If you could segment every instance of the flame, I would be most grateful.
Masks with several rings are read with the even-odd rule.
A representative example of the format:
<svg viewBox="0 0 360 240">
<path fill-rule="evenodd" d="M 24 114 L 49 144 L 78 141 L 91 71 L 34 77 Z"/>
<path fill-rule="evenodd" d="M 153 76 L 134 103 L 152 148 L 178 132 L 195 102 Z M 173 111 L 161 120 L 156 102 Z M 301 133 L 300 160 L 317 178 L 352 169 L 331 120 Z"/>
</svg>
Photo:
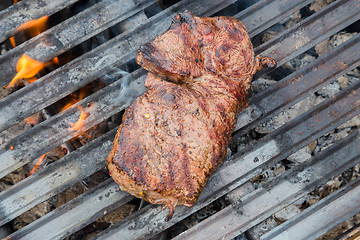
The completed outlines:
<svg viewBox="0 0 360 240">
<path fill-rule="evenodd" d="M 16 29 L 17 33 L 19 31 L 25 30 L 33 37 L 39 34 L 47 29 L 47 24 L 46 24 L 49 17 L 45 15 L 45 16 L 42 17 L 38 19 L 31 20 L 23 24 L 18 28 Z"/>
<path fill-rule="evenodd" d="M 30 78 L 32 77 L 43 68 L 45 64 L 34 59 L 33 59 L 25 54 L 23 54 L 18 61 L 16 69 L 18 72 L 18 74 L 13 78 Z"/>
<path fill-rule="evenodd" d="M 45 67 L 50 63 L 43 63 L 31 58 L 25 54 L 23 54 L 21 58 L 18 60 L 16 69 L 18 73 L 15 76 L 12 80 L 7 87 L 8 88 L 10 87 L 14 87 L 18 81 L 18 80 L 27 78 L 27 80 L 29 83 L 33 82 L 37 80 L 34 76 Z"/>
<path fill-rule="evenodd" d="M 14 0 L 14 4 L 16 4 L 18 1 L 19 0 Z"/>
<path fill-rule="evenodd" d="M 31 20 L 23 24 L 15 30 L 15 33 L 22 31 L 25 31 L 32 37 L 39 35 L 39 34 L 47 29 L 47 25 L 46 25 L 48 18 L 48 16 L 44 16 L 38 19 Z M 13 36 L 14 37 L 10 37 L 9 40 L 12 46 L 15 47 L 16 47 L 15 37 Z M 17 0 L 15 0 L 14 3 L 15 5 L 17 2 Z"/>
<path fill-rule="evenodd" d="M 88 111 L 87 113 L 81 105 L 77 106 L 78 108 L 81 112 L 79 117 L 76 123 L 68 122 L 67 120 L 67 123 L 71 126 L 69 130 L 72 131 L 80 131 L 80 134 L 82 134 L 86 137 L 90 139 L 91 139 L 91 136 L 88 134 L 83 130 L 82 129 L 87 118 L 90 114 L 91 113 L 89 113 L 94 105 L 94 102 L 89 106 Z M 63 111 L 67 109 L 84 98 L 85 96 L 86 90 L 85 88 L 81 88 L 78 94 L 79 95 L 72 95 L 72 99 L 60 110 Z"/>
<path fill-rule="evenodd" d="M 36 74 L 49 64 L 51 63 L 55 64 L 59 64 L 58 58 L 56 57 L 49 62 L 43 63 L 31 58 L 25 54 L 18 60 L 16 69 L 18 73 L 15 76 L 7 87 L 7 88 L 15 86 L 19 79 L 26 79 L 27 83 L 31 83 L 37 80 L 37 78 L 33 78 Z M 47 26 L 46 24 L 49 17 L 48 16 L 44 16 L 38 19 L 31 20 L 23 24 L 18 28 L 17 27 L 16 32 L 22 31 L 26 31 L 31 37 L 35 36 L 46 30 Z M 15 37 L 14 36 L 9 39 L 12 46 L 16 47 Z M 15 0 L 14 5 L 17 1 Z"/>
<path fill-rule="evenodd" d="M 77 122 L 75 123 L 71 123 L 69 124 L 73 127 L 70 128 L 71 131 L 76 131 L 81 130 L 81 129 L 83 126 L 85 121 L 89 114 L 88 114 L 84 111 L 83 107 L 79 105 L 78 108 L 80 109 L 81 113 L 79 118 Z"/>
<path fill-rule="evenodd" d="M 78 96 L 72 96 L 72 99 L 59 111 L 63 111 L 67 109 L 74 104 L 78 102 L 84 98 L 86 91 L 83 87 L 82 89 L 80 89 Z"/>
<path fill-rule="evenodd" d="M 90 114 L 91 113 L 89 113 L 94 105 L 94 103 L 92 103 L 89 108 L 88 107 L 89 112 L 85 112 L 82 106 L 79 105 L 78 107 L 81 112 L 81 113 L 77 122 L 75 123 L 69 123 L 71 126 L 70 130 L 73 131 L 79 131 L 83 132 L 82 129 L 87 118 Z"/>
<path fill-rule="evenodd" d="M 37 169 L 45 158 L 47 154 L 48 153 L 44 154 L 40 157 L 38 161 L 32 170 L 26 175 L 27 177 L 35 173 Z"/>
<path fill-rule="evenodd" d="M 37 80 L 36 76 L 35 78 L 34 76 L 43 69 L 47 66 L 53 62 L 55 64 L 59 64 L 58 58 L 56 57 L 50 61 L 48 62 L 43 63 L 31 58 L 25 54 L 23 54 L 21 58 L 18 60 L 16 69 L 18 73 L 15 76 L 11 81 L 6 87 L 7 88 L 14 87 L 20 79 L 26 79 L 26 83 L 31 83 Z"/>
</svg>

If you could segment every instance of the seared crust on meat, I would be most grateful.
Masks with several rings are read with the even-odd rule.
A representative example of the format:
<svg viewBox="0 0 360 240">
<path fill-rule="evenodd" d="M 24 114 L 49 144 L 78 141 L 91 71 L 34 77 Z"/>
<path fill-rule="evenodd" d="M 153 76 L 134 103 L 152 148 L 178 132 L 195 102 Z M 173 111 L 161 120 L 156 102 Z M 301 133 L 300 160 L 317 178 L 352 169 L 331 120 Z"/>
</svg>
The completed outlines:
<svg viewBox="0 0 360 240">
<path fill-rule="evenodd" d="M 247 105 L 246 96 L 253 74 L 260 69 L 262 65 L 275 65 L 274 60 L 259 56 L 255 58 L 250 40 L 245 28 L 237 19 L 230 17 L 198 18 L 187 12 L 177 15 L 168 31 L 141 47 L 136 58 L 138 63 L 150 72 L 145 81 L 147 91 L 133 102 L 124 114 L 122 123 L 115 138 L 112 150 L 107 160 L 110 173 L 121 189 L 154 204 L 165 204 L 170 210 L 169 218 L 173 215 L 175 206 L 179 205 L 192 206 L 197 200 L 209 177 L 220 164 L 225 156 L 232 133 L 235 127 L 238 113 Z"/>
</svg>

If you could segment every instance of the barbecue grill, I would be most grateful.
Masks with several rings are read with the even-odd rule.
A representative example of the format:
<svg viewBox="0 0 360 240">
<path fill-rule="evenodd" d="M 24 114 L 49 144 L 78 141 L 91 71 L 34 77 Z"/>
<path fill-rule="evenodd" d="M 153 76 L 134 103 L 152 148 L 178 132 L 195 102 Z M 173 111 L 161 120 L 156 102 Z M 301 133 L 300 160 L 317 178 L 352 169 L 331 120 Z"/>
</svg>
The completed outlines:
<svg viewBox="0 0 360 240">
<path fill-rule="evenodd" d="M 24 54 L 40 62 L 47 62 L 85 45 L 91 40 L 101 40 L 83 53 L 46 70 L 39 79 L 23 87 L 12 89 L 10 94 L 0 100 L 0 129 L 4 135 L 27 118 L 39 112 L 51 112 L 49 108 L 80 89 L 95 83 L 103 83 L 103 88 L 87 94 L 88 96 L 65 110 L 48 115 L 44 121 L 5 138 L 0 147 L 0 178 L 36 161 L 43 155 L 61 145 L 65 145 L 88 130 L 97 130 L 99 126 L 113 117 L 120 118 L 122 112 L 134 99 L 145 91 L 144 82 L 146 71 L 133 65 L 137 48 L 166 30 L 177 13 L 188 10 L 198 16 L 233 15 L 244 23 L 254 43 L 268 30 L 289 19 L 296 12 L 305 8 L 314 1 L 265 0 L 255 1 L 220 0 L 178 1 L 167 3 L 151 0 L 109 0 L 95 1 L 61 0 L 55 1 L 23 0 L 0 11 L 0 42 L 8 46 L 10 39 L 23 23 L 45 16 L 57 15 L 61 20 L 45 31 L 4 52 L 0 57 L 0 84 L 5 87 L 16 74 L 17 61 Z M 211 177 L 194 208 L 177 207 L 173 218 L 166 223 L 167 211 L 163 211 L 161 206 L 149 204 L 140 208 L 121 221 L 98 231 L 93 237 L 97 239 L 145 239 L 149 238 L 202 239 L 231 239 L 235 237 L 251 239 L 251 229 L 333 178 L 352 168 L 360 162 L 360 135 L 357 127 L 353 127 L 348 135 L 303 163 L 290 168 L 273 180 L 255 189 L 251 179 L 360 114 L 360 81 L 352 84 L 278 128 L 232 154 Z M 5 239 L 62 239 L 70 236 L 131 201 L 136 201 L 133 196 L 121 191 L 111 177 L 107 179 L 17 231 L 9 231 L 9 223 L 27 211 L 48 200 L 106 167 L 105 160 L 110 151 L 117 127 L 114 126 L 77 149 L 69 147 L 66 155 L 0 192 L 0 221 Z M 238 124 L 233 135 L 234 142 L 283 111 L 295 105 L 360 65 L 360 36 L 358 33 L 342 44 L 297 70 L 285 75 L 274 85 L 249 97 L 249 106 L 238 117 Z M 325 6 L 267 41 L 256 46 L 254 52 L 277 60 L 277 68 L 273 72 L 282 71 L 283 66 L 335 34 L 351 26 L 359 29 L 360 0 L 337 0 Z M 287 221 L 262 235 L 261 239 L 315 239 L 360 212 L 360 180 L 355 179 Z M 205 219 L 181 232 L 171 235 L 175 225 L 219 199 L 226 199 L 226 205 Z M 114 66 L 127 69 L 128 73 L 123 73 L 109 82 L 100 81 L 114 71 Z M 80 130 L 69 130 L 83 112 L 88 113 Z M 77 10 L 65 18 L 60 18 L 71 10 L 85 2 L 91 2 L 83 9 Z M 255 79 L 273 74 L 267 70 L 256 75 Z M 358 226 L 341 238 L 353 236 L 359 230 Z"/>
</svg>

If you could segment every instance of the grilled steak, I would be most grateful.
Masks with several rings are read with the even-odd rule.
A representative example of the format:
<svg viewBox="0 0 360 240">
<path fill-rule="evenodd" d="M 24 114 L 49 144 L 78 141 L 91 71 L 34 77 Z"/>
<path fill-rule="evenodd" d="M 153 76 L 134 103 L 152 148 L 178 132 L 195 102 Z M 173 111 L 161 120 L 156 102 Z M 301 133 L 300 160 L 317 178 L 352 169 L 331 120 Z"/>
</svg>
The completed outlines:
<svg viewBox="0 0 360 240">
<path fill-rule="evenodd" d="M 173 215 L 175 206 L 182 205 L 190 207 L 196 202 L 210 175 L 221 163 L 226 154 L 227 148 L 236 123 L 238 113 L 247 105 L 246 96 L 253 75 L 263 66 L 275 66 L 275 61 L 269 58 L 260 56 L 254 57 L 253 48 L 246 30 L 242 23 L 231 17 L 197 17 L 186 11 L 176 16 L 168 31 L 141 47 L 137 55 L 136 62 L 149 71 L 145 83 L 147 91 L 133 102 L 124 114 L 122 123 L 115 138 L 112 150 L 107 160 L 110 173 L 121 189 L 154 204 L 165 204 L 169 209 L 168 220 Z"/>
</svg>

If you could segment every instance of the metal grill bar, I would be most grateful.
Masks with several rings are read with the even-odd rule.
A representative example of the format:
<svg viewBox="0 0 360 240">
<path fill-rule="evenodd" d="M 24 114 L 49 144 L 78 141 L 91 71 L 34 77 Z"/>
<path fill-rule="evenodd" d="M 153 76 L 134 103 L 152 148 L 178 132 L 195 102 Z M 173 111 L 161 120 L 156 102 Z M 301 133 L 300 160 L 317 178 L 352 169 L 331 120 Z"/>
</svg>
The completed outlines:
<svg viewBox="0 0 360 240">
<path fill-rule="evenodd" d="M 2 77 L 0 80 L 0 85 L 7 84 L 13 78 L 15 71 L 16 63 L 23 53 L 25 53 L 30 57 L 41 62 L 46 62 L 50 60 L 80 43 L 85 41 L 90 38 L 110 27 L 142 11 L 147 7 L 156 2 L 156 0 L 146 0 L 140 4 L 136 4 L 131 0 L 103 0 L 75 16 L 59 24 L 13 49 L 0 57 L 0 62 Z"/>
<path fill-rule="evenodd" d="M 16 29 L 21 25 L 29 21 L 30 20 L 39 18 L 45 15 L 51 15 L 78 1 L 79 0 L 61 0 L 53 1 L 31 0 L 24 0 L 0 12 L 0 42 L 4 41 L 13 34 Z"/>
<path fill-rule="evenodd" d="M 260 1 L 255 4 L 254 5 L 233 16 L 241 20 L 248 30 L 249 32 L 249 36 L 253 37 L 276 23 L 286 17 L 312 2 L 315 0 L 298 1 L 284 0 L 273 0 L 269 1 Z M 265 22 L 264 19 L 268 19 Z"/>
<path fill-rule="evenodd" d="M 230 239 L 261 222 L 296 200 L 304 196 L 333 177 L 334 177 L 358 163 L 360 144 L 359 131 L 356 132 L 345 138 L 315 157 L 306 162 L 306 163 L 286 172 L 284 176 L 249 194 L 238 200 L 238 202 L 225 208 L 193 227 L 179 235 L 174 239 Z M 303 239 L 291 234 L 283 239 Z M 308 233 L 305 227 L 297 229 L 297 232 Z M 280 225 L 278 233 L 286 233 L 285 228 Z M 307 225 L 311 222 L 313 226 L 316 222 L 307 220 Z M 270 234 L 268 239 L 273 239 L 274 235 Z M 306 239 L 315 239 L 308 235 Z M 226 229 L 226 231 L 219 231 L 219 229 Z M 237 192 L 237 188 L 232 192 Z M 329 215 L 328 219 L 332 219 Z"/>
<path fill-rule="evenodd" d="M 260 239 L 267 240 L 272 239 L 277 240 L 284 239 L 289 239 L 289 237 L 296 239 L 314 239 L 320 236 L 347 219 L 360 212 L 360 179 L 357 179 L 343 187 L 305 210 L 285 223 L 269 232 Z M 357 149 L 360 149 L 360 145 L 356 145 Z"/>
<path fill-rule="evenodd" d="M 196 204 L 190 209 L 183 206 L 177 207 L 175 216 L 168 222 L 162 221 L 166 216 L 167 212 L 162 210 L 162 206 L 156 206 L 152 205 L 147 208 L 141 209 L 135 214 L 128 217 L 126 222 L 122 222 L 102 232 L 101 239 L 121 239 L 127 236 L 131 236 L 136 239 L 148 238 L 160 232 L 205 206 L 211 202 L 243 184 L 260 173 L 261 168 L 266 168 L 273 165 L 306 145 L 360 113 L 360 83 L 357 83 L 333 97 L 316 106 L 316 107 L 259 140 L 257 144 L 246 149 L 242 153 L 234 155 L 231 160 L 224 163 L 214 174 L 209 180 L 206 186 Z M 148 224 L 149 219 L 152 219 L 153 225 Z"/>
</svg>

